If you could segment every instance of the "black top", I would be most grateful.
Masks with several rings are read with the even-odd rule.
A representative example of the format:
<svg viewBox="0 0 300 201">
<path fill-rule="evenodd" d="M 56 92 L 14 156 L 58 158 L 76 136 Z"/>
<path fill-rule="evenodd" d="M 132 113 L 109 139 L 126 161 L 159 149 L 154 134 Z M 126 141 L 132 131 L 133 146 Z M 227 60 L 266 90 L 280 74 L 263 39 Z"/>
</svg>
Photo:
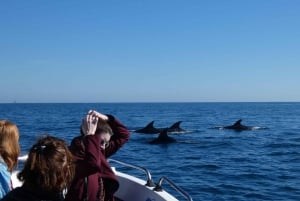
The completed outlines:
<svg viewBox="0 0 300 201">
<path fill-rule="evenodd" d="M 62 194 L 58 193 L 50 193 L 44 192 L 38 189 L 32 190 L 34 189 L 28 189 L 23 186 L 22 187 L 18 187 L 9 192 L 8 194 L 3 197 L 0 201 L 63 201 L 63 199 Z"/>
</svg>

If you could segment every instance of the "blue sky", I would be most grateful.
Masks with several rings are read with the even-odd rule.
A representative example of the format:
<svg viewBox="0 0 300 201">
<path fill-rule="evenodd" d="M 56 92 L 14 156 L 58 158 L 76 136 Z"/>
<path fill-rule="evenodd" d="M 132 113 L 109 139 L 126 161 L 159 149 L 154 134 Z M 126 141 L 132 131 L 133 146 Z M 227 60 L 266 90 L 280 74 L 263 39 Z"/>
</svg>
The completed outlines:
<svg viewBox="0 0 300 201">
<path fill-rule="evenodd" d="M 191 102 L 264 101 L 300 101 L 300 1 L 296 0 L 153 0 L 68 1 L 64 0 L 2 0 L 0 4 L 0 103 L 21 102 Z"/>
</svg>

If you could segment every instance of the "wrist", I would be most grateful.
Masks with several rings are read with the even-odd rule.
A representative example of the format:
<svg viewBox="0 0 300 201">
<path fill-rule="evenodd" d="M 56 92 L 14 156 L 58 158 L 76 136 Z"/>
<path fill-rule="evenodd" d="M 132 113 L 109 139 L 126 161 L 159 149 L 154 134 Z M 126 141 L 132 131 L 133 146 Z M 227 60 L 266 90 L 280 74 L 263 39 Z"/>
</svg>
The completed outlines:
<svg viewBox="0 0 300 201">
<path fill-rule="evenodd" d="M 102 114 L 100 118 L 104 120 L 104 121 L 108 121 L 109 119 L 109 117 L 108 116 L 103 114 L 103 116 Z"/>
<path fill-rule="evenodd" d="M 112 121 L 116 118 L 114 116 L 109 114 L 105 114 L 106 117 L 107 115 L 107 121 Z"/>
</svg>

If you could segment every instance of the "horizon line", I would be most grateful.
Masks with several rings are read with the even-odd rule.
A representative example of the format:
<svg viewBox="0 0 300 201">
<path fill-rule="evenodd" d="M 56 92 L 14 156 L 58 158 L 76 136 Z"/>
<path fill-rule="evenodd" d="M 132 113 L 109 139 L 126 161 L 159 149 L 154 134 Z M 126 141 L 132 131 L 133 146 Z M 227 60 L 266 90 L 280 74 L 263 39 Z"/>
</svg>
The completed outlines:
<svg viewBox="0 0 300 201">
<path fill-rule="evenodd" d="M 109 101 L 104 101 L 102 102 L 0 102 L 0 104 L 128 104 L 149 103 L 300 103 L 300 101 L 135 101 L 121 101 L 119 102 L 115 101 L 107 102 Z"/>
</svg>

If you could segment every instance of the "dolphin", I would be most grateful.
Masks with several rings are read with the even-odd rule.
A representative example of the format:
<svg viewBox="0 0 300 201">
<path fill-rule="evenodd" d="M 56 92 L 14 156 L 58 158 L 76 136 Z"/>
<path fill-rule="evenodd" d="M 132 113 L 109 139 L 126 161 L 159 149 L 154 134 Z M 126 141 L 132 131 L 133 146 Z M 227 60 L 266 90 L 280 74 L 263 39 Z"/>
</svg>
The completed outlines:
<svg viewBox="0 0 300 201">
<path fill-rule="evenodd" d="M 173 138 L 168 136 L 168 128 L 166 128 L 164 129 L 160 132 L 158 137 L 151 141 L 150 144 L 163 144 L 176 142 L 176 139 Z"/>
<path fill-rule="evenodd" d="M 156 128 L 153 126 L 154 122 L 155 121 L 152 121 L 148 124 L 144 127 L 144 128 L 136 130 L 134 131 L 137 133 L 153 134 L 160 133 L 161 130 Z"/>
<path fill-rule="evenodd" d="M 186 132 L 186 130 L 181 128 L 180 129 L 180 125 L 182 121 L 178 121 L 174 123 L 171 127 L 167 128 L 168 130 L 168 132 L 173 133 L 181 133 Z"/>
<path fill-rule="evenodd" d="M 238 119 L 240 120 L 237 120 L 233 125 L 227 126 L 222 127 L 225 129 L 232 129 L 237 131 L 248 130 L 252 130 L 258 127 L 246 126 L 241 124 L 242 119 Z"/>
</svg>

